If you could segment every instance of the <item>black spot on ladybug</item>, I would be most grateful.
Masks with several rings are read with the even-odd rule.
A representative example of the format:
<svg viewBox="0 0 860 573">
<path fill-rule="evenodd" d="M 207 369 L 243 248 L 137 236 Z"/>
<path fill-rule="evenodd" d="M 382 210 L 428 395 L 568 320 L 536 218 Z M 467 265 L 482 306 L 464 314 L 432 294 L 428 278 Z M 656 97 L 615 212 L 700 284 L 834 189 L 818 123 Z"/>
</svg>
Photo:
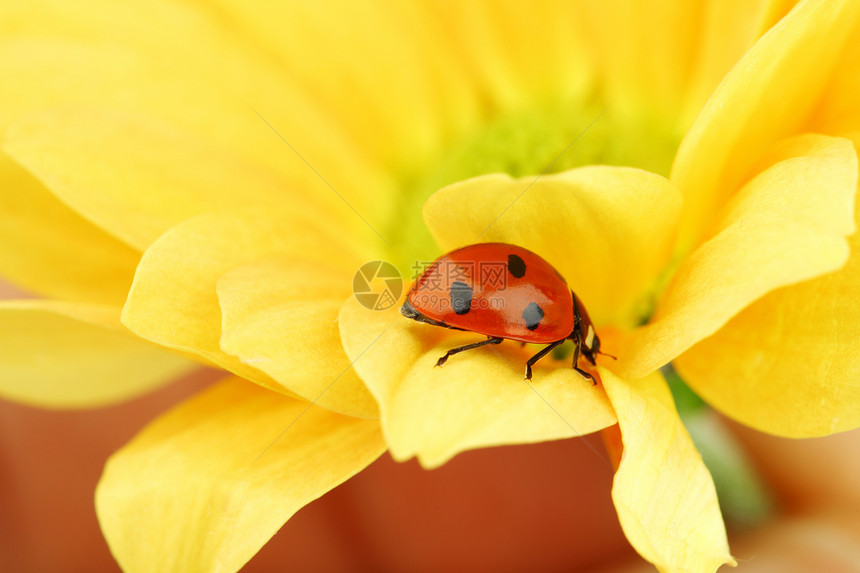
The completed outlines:
<svg viewBox="0 0 860 573">
<path fill-rule="evenodd" d="M 456 314 L 461 315 L 468 313 L 471 307 L 471 304 L 473 293 L 472 289 L 465 283 L 460 281 L 456 281 L 451 285 L 450 292 L 450 296 L 452 307 Z"/>
<path fill-rule="evenodd" d="M 524 260 L 519 256 L 511 253 L 508 257 L 508 269 L 511 274 L 516 278 L 522 278 L 526 271 L 526 266 Z"/>
<path fill-rule="evenodd" d="M 522 314 L 522 318 L 525 320 L 527 329 L 532 331 L 536 329 L 544 316 L 544 313 L 537 303 L 531 302 L 526 308 Z"/>
</svg>

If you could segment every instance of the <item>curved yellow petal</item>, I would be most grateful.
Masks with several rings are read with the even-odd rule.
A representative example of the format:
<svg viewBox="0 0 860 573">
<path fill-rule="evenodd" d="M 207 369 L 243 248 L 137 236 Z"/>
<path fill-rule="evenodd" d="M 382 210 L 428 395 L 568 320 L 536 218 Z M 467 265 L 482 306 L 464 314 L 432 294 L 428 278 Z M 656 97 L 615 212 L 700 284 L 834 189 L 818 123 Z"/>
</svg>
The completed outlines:
<svg viewBox="0 0 860 573">
<path fill-rule="evenodd" d="M 227 379 L 161 416 L 109 459 L 96 492 L 96 510 L 105 538 L 120 566 L 128 573 L 169 571 L 220 572 L 238 571 L 295 512 L 363 469 L 386 450 L 377 423 L 343 416 L 265 390 L 238 379 Z"/>
<path fill-rule="evenodd" d="M 661 0 L 644 3 L 632 3 L 621 0 L 577 2 L 581 12 L 580 31 L 588 40 L 586 44 L 601 74 L 600 80 L 609 105 L 639 114 L 644 111 L 673 117 L 683 102 L 682 97 L 693 62 L 701 8 L 697 2 L 679 2 L 675 0 Z"/>
<path fill-rule="evenodd" d="M 671 122 L 675 129 L 685 130 L 695 118 L 702 106 L 725 75 L 764 32 L 787 11 L 787 7 L 776 6 L 773 0 L 709 0 L 701 2 L 680 2 L 676 0 L 661 0 L 644 3 L 632 3 L 621 0 L 574 2 L 580 17 L 573 20 L 579 24 L 578 35 L 582 35 L 594 65 L 597 79 L 610 106 L 634 115 L 640 122 L 642 112 L 657 114 L 662 122 Z"/>
<path fill-rule="evenodd" d="M 630 378 L 641 377 L 665 364 L 718 329 L 743 308 L 770 291 L 839 269 L 848 258 L 849 250 L 845 236 L 854 232 L 853 213 L 858 174 L 857 156 L 850 140 L 808 134 L 787 140 L 770 151 L 768 158 L 775 163 L 745 185 L 717 218 L 720 230 L 682 262 L 661 300 L 652 322 L 633 333 L 630 345 L 620 358 L 618 370 Z"/>
<path fill-rule="evenodd" d="M 374 209 L 384 210 L 386 203 L 378 201 L 379 192 L 391 189 L 390 176 L 361 148 L 361 140 L 350 140 L 340 124 L 322 107 L 316 95 L 302 90 L 277 58 L 272 58 L 256 37 L 242 33 L 226 15 L 197 4 L 183 4 L 168 0 L 154 0 L 136 8 L 125 4 L 106 5 L 85 0 L 73 6 L 51 0 L 35 0 L 22 5 L 0 4 L 0 20 L 5 23 L 0 45 L 0 102 L 0 130 L 28 113 L 69 104 L 114 110 L 152 117 L 199 142 L 206 142 L 218 155 L 236 158 L 231 163 L 257 164 L 289 181 L 292 186 L 327 202 L 333 210 L 345 207 L 328 184 L 368 219 L 374 219 Z M 144 150 L 144 156 L 152 158 L 158 150 Z M 130 174 L 146 178 L 146 172 Z M 97 163 L 98 155 L 87 164 Z"/>
<path fill-rule="evenodd" d="M 451 335 L 445 329 L 415 323 L 400 315 L 396 308 L 388 311 L 370 311 L 351 298 L 343 305 L 340 315 L 340 326 L 344 347 L 356 370 L 379 403 L 383 429 L 392 454 L 398 461 L 416 456 L 426 468 L 438 467 L 461 451 L 487 446 L 535 442 L 584 435 L 616 423 L 611 408 L 600 386 L 595 386 L 571 369 L 569 359 L 560 364 L 547 357 L 536 365 L 532 383 L 523 380 L 525 362 L 538 348 L 522 349 L 513 341 L 453 356 L 441 369 L 433 365 L 450 348 L 482 340 L 479 336 L 467 334 Z"/>
<path fill-rule="evenodd" d="M 435 15 L 420 4 L 380 2 L 354 3 L 335 1 L 309 4 L 299 3 L 260 4 L 236 2 L 221 2 L 225 18 L 246 41 L 263 45 L 274 56 L 286 75 L 296 81 L 306 93 L 313 95 L 354 141 L 361 142 L 362 152 L 385 164 L 423 162 L 454 129 L 475 123 L 479 112 L 479 102 L 471 86 L 472 80 L 456 48 L 446 36 Z"/>
<path fill-rule="evenodd" d="M 850 36 L 860 15 L 860 3 L 853 0 L 810 0 L 802 3 L 761 38 L 728 75 L 711 98 L 682 142 L 673 166 L 671 178 L 684 194 L 684 209 L 680 250 L 686 251 L 705 238 L 715 212 L 756 172 L 752 169 L 773 144 L 804 129 L 807 119 L 823 96 L 845 46 L 857 39 Z"/>
<path fill-rule="evenodd" d="M 584 99 L 591 73 L 579 35 L 573 31 L 577 13 L 568 2 L 545 2 L 525 7 L 516 2 L 473 2 L 441 6 L 417 3 L 366 2 L 360 5 L 336 1 L 305 5 L 298 3 L 259 5 L 253 3 L 223 2 L 223 7 L 239 34 L 264 42 L 302 89 L 318 98 L 333 117 L 376 161 L 404 166 L 406 170 L 420 169 L 451 141 L 478 128 L 485 118 L 533 104 Z M 529 41 L 511 41 L 528 37 Z"/>
<path fill-rule="evenodd" d="M 7 399 L 47 408 L 89 408 L 110 404 L 134 397 L 156 388 L 194 369 L 197 365 L 135 337 L 123 329 L 118 319 L 118 308 L 97 305 L 62 303 L 40 300 L 0 301 L 0 395 Z"/>
<path fill-rule="evenodd" d="M 446 187 L 434 194 L 425 205 L 424 212 L 426 223 L 444 251 L 471 243 L 498 241 L 517 244 L 535 251 L 556 267 L 584 302 L 592 319 L 599 324 L 610 322 L 623 323 L 650 301 L 643 298 L 669 260 L 681 204 L 679 192 L 664 178 L 641 170 L 617 167 L 585 167 L 554 175 L 516 179 L 501 174 L 479 177 Z"/>
<path fill-rule="evenodd" d="M 823 436 L 855 428 L 860 424 L 860 366 L 858 346 L 860 311 L 855 294 L 860 280 L 860 263 L 855 255 L 846 268 L 836 273 L 769 294 L 746 309 L 713 335 L 694 346 L 673 362 L 686 383 L 710 404 L 722 412 L 748 426 L 777 435 L 796 438 Z"/>
<path fill-rule="evenodd" d="M 342 269 L 356 269 L 361 260 L 356 253 L 357 245 L 349 244 L 323 221 L 307 219 L 294 211 L 272 206 L 237 210 L 233 213 L 201 215 L 176 227 L 157 240 L 143 255 L 122 314 L 123 324 L 140 336 L 161 345 L 196 354 L 225 368 L 272 389 L 283 388 L 256 368 L 223 351 L 220 346 L 221 316 L 216 288 L 218 279 L 232 269 L 252 261 L 279 255 L 319 259 Z"/>
<path fill-rule="evenodd" d="M 860 234 L 856 233 L 849 238 L 851 255 L 845 267 L 836 272 L 770 293 L 741 312 L 715 333 L 675 359 L 674 364 L 685 380 L 698 394 L 721 411 L 747 425 L 769 433 L 797 438 L 826 435 L 860 426 L 860 334 L 860 306 L 856 295 L 860 281 Z M 860 145 L 860 134 L 854 134 L 854 145 Z"/>
<path fill-rule="evenodd" d="M 267 374 L 292 392 L 320 406 L 345 414 L 368 418 L 379 417 L 375 401 L 353 369 L 341 343 L 338 325 L 338 314 L 345 298 L 351 296 L 352 274 L 326 266 L 323 262 L 280 258 L 253 263 L 231 270 L 217 281 L 217 291 L 222 317 L 221 349 Z"/>
<path fill-rule="evenodd" d="M 636 550 L 661 571 L 714 571 L 722 564 L 736 565 L 729 552 L 725 529 L 712 479 L 675 409 L 671 394 L 661 375 L 655 372 L 645 378 L 630 381 L 620 378 L 605 368 L 599 368 L 600 375 L 617 416 L 623 444 L 623 455 L 613 483 L 612 496 L 625 535 Z"/>
<path fill-rule="evenodd" d="M 699 28 L 695 36 L 693 53 L 682 117 L 692 121 L 723 78 L 762 34 L 784 15 L 791 8 L 778 6 L 773 0 L 712 0 L 701 3 L 699 21 L 695 23 Z"/>
<path fill-rule="evenodd" d="M 855 21 L 853 30 L 849 33 L 853 41 L 847 43 L 829 83 L 811 116 L 807 122 L 807 130 L 837 135 L 846 135 L 852 132 L 860 132 L 860 112 L 856 103 L 860 95 L 860 27 L 860 18 Z"/>
<path fill-rule="evenodd" d="M 471 88 L 489 110 L 503 112 L 552 101 L 582 101 L 593 83 L 593 64 L 589 61 L 583 37 L 577 27 L 581 17 L 576 4 L 560 0 L 546 1 L 525 5 L 514 0 L 459 3 L 454 5 L 439 5 L 433 11 L 433 20 L 438 19 L 444 31 L 451 39 L 446 47 L 448 61 L 456 61 L 475 83 Z"/>
<path fill-rule="evenodd" d="M 783 18 L 799 3 L 804 0 L 766 0 L 767 5 L 766 22 L 770 24 L 766 27 L 774 26 L 779 20 Z"/>
<path fill-rule="evenodd" d="M 29 174 L 2 154 L 0 154 L 0 225 L 0 273 L 4 278 L 38 294 L 66 300 L 91 303 L 121 305 L 126 298 L 140 254 L 94 226 L 64 205 Z"/>
<path fill-rule="evenodd" d="M 298 209 L 309 210 L 312 204 L 301 199 L 307 194 L 287 194 L 288 184 L 272 171 L 220 149 L 153 116 L 133 113 L 90 108 L 62 107 L 35 114 L 15 123 L 7 133 L 3 149 L 37 177 L 63 201 L 125 243 L 142 251 L 167 230 L 184 220 L 204 212 L 233 209 L 250 204 L 273 203 L 286 197 Z"/>
</svg>

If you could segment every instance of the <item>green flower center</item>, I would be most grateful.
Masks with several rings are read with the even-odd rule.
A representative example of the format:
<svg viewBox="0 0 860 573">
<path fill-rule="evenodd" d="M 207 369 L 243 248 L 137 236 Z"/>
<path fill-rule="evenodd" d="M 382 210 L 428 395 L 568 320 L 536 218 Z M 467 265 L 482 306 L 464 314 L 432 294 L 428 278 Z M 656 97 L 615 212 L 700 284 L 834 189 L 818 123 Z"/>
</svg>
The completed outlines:
<svg viewBox="0 0 860 573">
<path fill-rule="evenodd" d="M 398 215 L 383 235 L 393 238 L 395 262 L 404 272 L 418 261 L 433 261 L 440 253 L 422 219 L 422 205 L 435 191 L 454 182 L 485 174 L 503 172 L 515 177 L 561 172 L 579 166 L 598 164 L 636 167 L 667 176 L 682 133 L 672 124 L 658 121 L 654 118 L 624 118 L 596 103 L 588 104 L 547 105 L 493 118 L 478 130 L 467 134 L 452 143 L 420 173 L 404 175 L 400 203 L 394 211 Z"/>
</svg>

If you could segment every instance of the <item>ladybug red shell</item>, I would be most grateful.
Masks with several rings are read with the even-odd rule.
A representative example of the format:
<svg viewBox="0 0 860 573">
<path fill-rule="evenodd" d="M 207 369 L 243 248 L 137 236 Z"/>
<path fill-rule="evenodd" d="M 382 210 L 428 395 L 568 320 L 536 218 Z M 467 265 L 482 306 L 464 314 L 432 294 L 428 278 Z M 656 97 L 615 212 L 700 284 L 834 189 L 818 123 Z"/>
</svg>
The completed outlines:
<svg viewBox="0 0 860 573">
<path fill-rule="evenodd" d="M 453 329 L 475 332 L 487 336 L 487 340 L 451 349 L 437 361 L 437 366 L 443 365 L 451 355 L 489 344 L 497 344 L 505 339 L 549 345 L 527 361 L 525 378 L 531 380 L 533 364 L 567 339 L 574 340 L 573 367 L 583 376 L 594 382 L 593 376 L 577 366 L 580 353 L 593 365 L 600 350 L 600 341 L 582 303 L 555 268 L 534 252 L 519 246 L 502 243 L 483 243 L 471 245 L 449 252 L 432 263 L 413 285 L 401 309 L 402 315 L 420 322 Z"/>
</svg>

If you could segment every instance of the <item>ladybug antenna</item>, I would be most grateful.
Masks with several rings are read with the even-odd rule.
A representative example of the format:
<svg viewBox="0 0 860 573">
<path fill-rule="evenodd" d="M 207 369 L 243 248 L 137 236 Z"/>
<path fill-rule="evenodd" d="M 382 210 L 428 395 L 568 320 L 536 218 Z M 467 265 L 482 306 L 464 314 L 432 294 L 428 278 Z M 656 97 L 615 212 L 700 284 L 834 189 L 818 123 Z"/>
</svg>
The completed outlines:
<svg viewBox="0 0 860 573">
<path fill-rule="evenodd" d="M 613 360 L 617 360 L 617 357 L 613 355 L 606 353 L 602 351 L 598 350 L 597 352 L 598 354 L 606 356 L 613 359 Z"/>
</svg>

